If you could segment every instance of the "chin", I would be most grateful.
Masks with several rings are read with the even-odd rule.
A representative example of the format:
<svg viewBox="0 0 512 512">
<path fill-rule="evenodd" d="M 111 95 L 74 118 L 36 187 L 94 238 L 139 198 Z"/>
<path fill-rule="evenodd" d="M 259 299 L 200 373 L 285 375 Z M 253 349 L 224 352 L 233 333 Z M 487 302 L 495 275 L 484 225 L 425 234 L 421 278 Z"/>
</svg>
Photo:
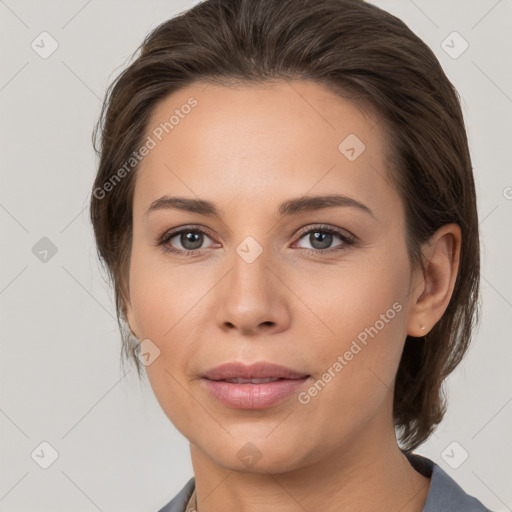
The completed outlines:
<svg viewBox="0 0 512 512">
<path fill-rule="evenodd" d="M 195 443 L 213 462 L 226 469 L 243 473 L 266 474 L 275 474 L 289 472 L 302 466 L 308 458 L 304 445 L 302 441 L 305 437 L 305 433 L 296 436 L 284 431 L 279 434 L 271 431 L 276 427 L 275 423 L 270 428 L 258 429 L 251 433 L 245 429 L 243 434 L 237 435 L 230 431 L 234 437 L 227 435 L 213 445 L 210 440 L 203 440 L 203 442 Z"/>
</svg>

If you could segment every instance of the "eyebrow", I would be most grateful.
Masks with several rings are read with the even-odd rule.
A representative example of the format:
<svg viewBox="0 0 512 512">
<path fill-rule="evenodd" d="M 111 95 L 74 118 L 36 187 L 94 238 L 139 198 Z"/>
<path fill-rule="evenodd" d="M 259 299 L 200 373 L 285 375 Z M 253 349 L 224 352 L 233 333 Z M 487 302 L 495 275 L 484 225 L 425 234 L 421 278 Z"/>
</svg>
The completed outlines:
<svg viewBox="0 0 512 512">
<path fill-rule="evenodd" d="M 352 198 L 342 195 L 326 195 L 322 196 L 305 196 L 288 200 L 282 203 L 279 207 L 278 212 L 281 217 L 294 215 L 308 211 L 313 211 L 325 208 L 340 207 L 354 207 L 370 215 L 375 219 L 375 216 L 370 208 L 364 204 Z M 206 200 L 177 197 L 170 197 L 165 195 L 160 198 L 152 202 L 146 213 L 147 216 L 150 212 L 159 210 L 172 208 L 191 212 L 213 217 L 221 218 L 220 212 L 212 202 Z"/>
</svg>

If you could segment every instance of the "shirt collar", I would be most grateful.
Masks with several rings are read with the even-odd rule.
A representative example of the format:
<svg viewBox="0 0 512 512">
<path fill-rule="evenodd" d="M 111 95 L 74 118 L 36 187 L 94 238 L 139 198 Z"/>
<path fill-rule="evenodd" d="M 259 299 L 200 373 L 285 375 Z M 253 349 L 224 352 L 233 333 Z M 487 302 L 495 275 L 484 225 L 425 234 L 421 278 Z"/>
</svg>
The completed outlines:
<svg viewBox="0 0 512 512">
<path fill-rule="evenodd" d="M 431 460 L 423 456 L 409 452 L 403 451 L 413 468 L 424 476 L 431 478 L 431 481 L 425 504 L 421 512 L 439 512 L 447 510 L 463 510 L 466 512 L 490 512 L 481 502 L 466 493 L 441 467 Z"/>
</svg>

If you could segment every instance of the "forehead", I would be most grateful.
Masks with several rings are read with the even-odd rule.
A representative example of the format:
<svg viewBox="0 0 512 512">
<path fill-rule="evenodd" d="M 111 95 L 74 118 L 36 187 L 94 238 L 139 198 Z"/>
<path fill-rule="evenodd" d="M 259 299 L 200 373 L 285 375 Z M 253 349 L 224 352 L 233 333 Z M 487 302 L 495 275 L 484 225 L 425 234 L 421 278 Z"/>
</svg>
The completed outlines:
<svg viewBox="0 0 512 512">
<path fill-rule="evenodd" d="M 141 208 L 164 194 L 196 196 L 213 200 L 221 205 L 241 196 L 246 205 L 307 194 L 341 192 L 354 195 L 364 202 L 373 202 L 384 194 L 397 196 L 387 180 L 386 159 L 388 145 L 378 119 L 320 84 L 309 81 L 277 81 L 260 84 L 228 86 L 196 83 L 168 96 L 155 106 L 146 127 L 145 140 L 151 139 L 152 147 L 141 163 L 137 176 L 135 203 Z"/>
</svg>

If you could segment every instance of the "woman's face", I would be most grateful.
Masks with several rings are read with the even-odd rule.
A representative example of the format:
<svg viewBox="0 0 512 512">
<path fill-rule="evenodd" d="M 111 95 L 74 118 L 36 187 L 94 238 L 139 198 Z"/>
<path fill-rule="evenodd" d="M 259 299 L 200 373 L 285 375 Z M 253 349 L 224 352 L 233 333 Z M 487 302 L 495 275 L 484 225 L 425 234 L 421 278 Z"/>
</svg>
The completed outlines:
<svg viewBox="0 0 512 512">
<path fill-rule="evenodd" d="M 405 242 L 405 220 L 402 200 L 387 178 L 386 156 L 389 150 L 379 121 L 315 82 L 276 82 L 272 84 L 233 87 L 195 84 L 168 97 L 154 109 L 146 132 L 148 152 L 137 174 L 133 208 L 133 241 L 129 274 L 128 321 L 142 344 L 147 374 L 155 394 L 166 415 L 204 457 L 221 466 L 244 471 L 287 471 L 336 455 L 345 455 L 375 446 L 394 435 L 392 416 L 393 384 L 409 323 L 414 287 Z M 230 377 L 282 378 L 275 383 L 225 382 Z M 201 211 L 189 209 L 186 202 L 163 201 L 163 197 L 208 202 Z M 213 373 L 214 368 L 229 362 L 241 363 L 248 373 L 234 366 L 231 374 Z M 266 366 L 245 367 L 264 362 L 287 368 L 292 374 Z M 331 201 L 311 200 L 332 195 Z"/>
</svg>

